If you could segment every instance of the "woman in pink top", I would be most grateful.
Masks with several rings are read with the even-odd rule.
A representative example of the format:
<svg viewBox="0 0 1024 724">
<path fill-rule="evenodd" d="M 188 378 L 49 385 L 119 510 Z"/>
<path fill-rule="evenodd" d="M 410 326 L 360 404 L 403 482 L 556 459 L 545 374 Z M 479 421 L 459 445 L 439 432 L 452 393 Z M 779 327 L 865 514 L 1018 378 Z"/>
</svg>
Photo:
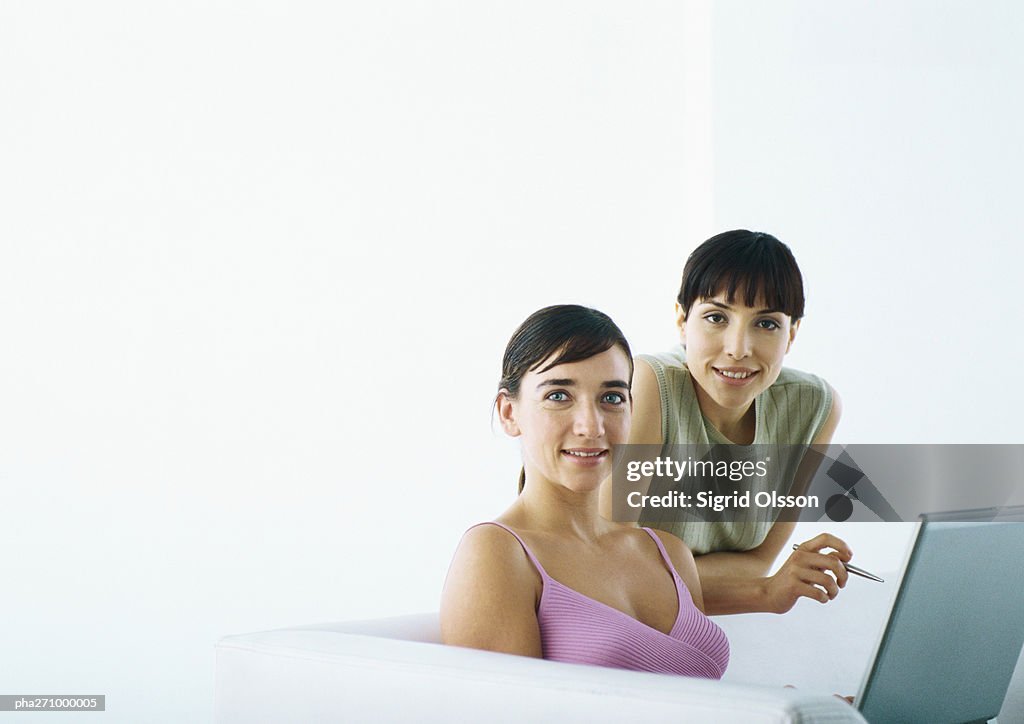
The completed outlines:
<svg viewBox="0 0 1024 724">
<path fill-rule="evenodd" d="M 668 533 L 611 522 L 599 515 L 598 496 L 602 481 L 610 474 L 612 446 L 628 441 L 631 411 L 632 356 L 624 336 L 610 318 L 600 312 L 571 304 L 540 309 L 523 323 L 507 345 L 495 408 L 505 433 L 521 439 L 524 488 L 514 503 L 493 522 L 472 527 L 464 536 L 452 561 L 440 603 L 442 636 L 444 643 L 563 661 L 720 679 L 728 662 L 728 643 L 721 629 L 704 615 L 700 584 L 692 554 L 681 540 Z"/>
</svg>

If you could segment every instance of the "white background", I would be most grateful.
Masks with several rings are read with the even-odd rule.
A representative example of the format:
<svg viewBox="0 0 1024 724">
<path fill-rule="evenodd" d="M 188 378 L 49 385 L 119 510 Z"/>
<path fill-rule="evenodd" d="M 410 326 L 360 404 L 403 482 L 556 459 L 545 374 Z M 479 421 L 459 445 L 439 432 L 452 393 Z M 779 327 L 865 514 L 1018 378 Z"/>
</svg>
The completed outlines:
<svg viewBox="0 0 1024 724">
<path fill-rule="evenodd" d="M 660 351 L 673 343 L 672 306 L 684 257 L 709 234 L 736 226 L 767 230 L 791 245 L 805 274 L 809 311 L 787 364 L 821 374 L 841 392 L 846 407 L 837 442 L 1020 442 L 1022 325 L 1019 236 L 1024 9 L 1016 2 L 782 3 L 587 2 L 208 3 L 4 2 L 0 10 L 0 679 L 4 693 L 106 693 L 106 721 L 202 721 L 212 712 L 213 643 L 226 634 L 315 622 L 434 609 L 450 554 L 466 526 L 498 514 L 514 498 L 517 448 L 489 426 L 489 411 L 505 340 L 527 313 L 553 302 L 583 302 L 612 314 L 638 351 Z M 865 568 L 892 570 L 902 557 L 906 526 L 863 525 L 842 529 Z"/>
</svg>

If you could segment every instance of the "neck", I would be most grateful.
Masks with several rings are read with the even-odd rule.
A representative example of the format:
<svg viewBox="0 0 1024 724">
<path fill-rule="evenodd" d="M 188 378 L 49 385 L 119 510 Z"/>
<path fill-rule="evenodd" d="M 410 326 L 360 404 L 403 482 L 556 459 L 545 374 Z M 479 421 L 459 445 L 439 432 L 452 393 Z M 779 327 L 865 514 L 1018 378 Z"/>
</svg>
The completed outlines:
<svg viewBox="0 0 1024 724">
<path fill-rule="evenodd" d="M 526 486 L 513 507 L 522 517 L 525 524 L 529 527 L 585 540 L 595 540 L 609 525 L 599 514 L 599 490 L 577 492 L 538 476 L 531 476 L 528 472 Z"/>
<path fill-rule="evenodd" d="M 696 394 L 701 413 L 723 436 L 733 443 L 746 445 L 753 443 L 756 431 L 756 412 L 753 400 L 744 408 L 726 408 L 721 406 L 691 377 Z"/>
</svg>

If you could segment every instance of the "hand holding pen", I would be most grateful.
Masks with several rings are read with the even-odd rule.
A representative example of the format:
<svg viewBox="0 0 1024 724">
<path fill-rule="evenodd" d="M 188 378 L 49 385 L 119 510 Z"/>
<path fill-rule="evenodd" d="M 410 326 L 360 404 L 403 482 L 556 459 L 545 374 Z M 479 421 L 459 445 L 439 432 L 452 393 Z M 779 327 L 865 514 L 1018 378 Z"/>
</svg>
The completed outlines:
<svg viewBox="0 0 1024 724">
<path fill-rule="evenodd" d="M 775 574 L 763 580 L 762 601 L 761 610 L 778 613 L 784 613 L 790 610 L 799 598 L 804 597 L 823 603 L 833 600 L 845 586 L 850 574 L 847 562 L 854 556 L 848 545 L 836 536 L 826 533 L 822 533 L 798 546 Z M 827 553 L 822 552 L 827 549 L 833 549 Z"/>
<path fill-rule="evenodd" d="M 865 570 L 844 561 L 840 561 L 841 565 L 850 573 L 877 582 L 883 582 L 885 580 Z M 793 544 L 792 549 L 795 551 L 800 549 L 800 544 Z"/>
</svg>

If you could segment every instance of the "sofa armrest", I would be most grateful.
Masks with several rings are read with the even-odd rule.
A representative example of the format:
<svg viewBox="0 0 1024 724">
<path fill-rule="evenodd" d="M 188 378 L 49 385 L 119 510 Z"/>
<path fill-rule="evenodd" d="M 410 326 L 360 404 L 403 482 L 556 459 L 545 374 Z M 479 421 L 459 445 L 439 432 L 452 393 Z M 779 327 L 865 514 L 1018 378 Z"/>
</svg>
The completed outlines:
<svg viewBox="0 0 1024 724">
<path fill-rule="evenodd" d="M 813 722 L 864 722 L 854 708 L 834 697 L 804 691 L 577 665 L 370 635 L 326 630 L 322 626 L 225 637 L 216 647 L 215 721 L 221 724 L 248 722 L 365 720 L 372 721 L 444 721 L 485 718 L 493 721 L 556 720 L 571 722 L 635 719 L 779 724 Z"/>
</svg>

